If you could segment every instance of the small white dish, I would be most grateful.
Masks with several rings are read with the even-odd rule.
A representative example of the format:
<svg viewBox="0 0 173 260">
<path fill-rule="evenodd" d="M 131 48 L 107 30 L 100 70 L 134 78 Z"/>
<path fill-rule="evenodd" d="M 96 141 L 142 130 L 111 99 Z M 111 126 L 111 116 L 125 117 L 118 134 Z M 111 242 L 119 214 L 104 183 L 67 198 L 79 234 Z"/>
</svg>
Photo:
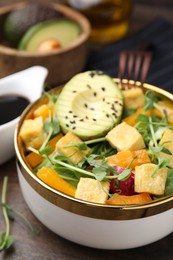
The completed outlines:
<svg viewBox="0 0 173 260">
<path fill-rule="evenodd" d="M 45 68 L 40 66 L 34 66 L 32 67 L 27 69 L 16 73 L 1 79 L 0 80 L 0 97 L 2 96 L 11 95 L 20 96 L 24 97 L 31 103 L 38 99 L 41 96 L 45 79 L 49 71 Z M 1 146 L 0 153 L 0 165 L 6 162 L 10 159 L 15 155 L 14 146 L 14 133 L 17 122 L 18 123 L 20 116 L 18 116 L 12 120 L 0 125 L 0 142 Z M 0 112 L 3 113 L 3 111 Z"/>
</svg>

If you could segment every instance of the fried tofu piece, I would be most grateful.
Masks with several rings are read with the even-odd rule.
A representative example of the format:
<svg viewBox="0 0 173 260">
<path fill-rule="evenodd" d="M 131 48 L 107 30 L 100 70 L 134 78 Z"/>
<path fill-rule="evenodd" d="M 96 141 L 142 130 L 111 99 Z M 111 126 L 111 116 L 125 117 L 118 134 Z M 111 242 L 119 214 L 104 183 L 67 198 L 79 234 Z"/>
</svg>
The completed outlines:
<svg viewBox="0 0 173 260">
<path fill-rule="evenodd" d="M 143 107 L 144 105 L 145 100 L 143 90 L 141 88 L 137 87 L 138 88 L 134 88 L 128 89 L 123 91 L 124 99 L 124 104 L 126 108 L 135 109 L 140 108 L 138 107 Z"/>
<path fill-rule="evenodd" d="M 100 184 L 97 180 L 89 178 L 80 178 L 75 195 L 75 199 L 76 198 L 87 201 L 96 203 L 100 203 L 105 204 L 108 198 L 107 192 L 108 194 L 110 187 L 110 183 L 107 181 L 102 181 Z"/>
<path fill-rule="evenodd" d="M 162 152 L 160 152 L 159 156 L 162 158 L 170 160 L 169 161 L 168 167 L 173 168 L 173 130 L 169 129 L 167 129 L 164 133 L 159 143 L 159 145 L 161 145 L 169 150 L 172 154 L 171 156 L 171 154 L 167 154 Z"/>
<path fill-rule="evenodd" d="M 162 168 L 158 170 L 154 173 L 157 167 L 157 165 L 152 163 L 148 163 L 140 166 L 136 166 L 135 169 L 135 188 L 134 186 L 135 192 L 140 193 L 146 192 L 155 195 L 163 195 L 165 190 L 165 186 L 167 177 L 168 168 L 166 167 Z"/>
<path fill-rule="evenodd" d="M 39 149 L 45 140 L 47 136 L 47 135 L 43 128 L 44 124 L 42 117 L 38 117 L 34 119 L 25 119 L 20 130 L 20 136 L 25 145 L 26 149 L 28 149 L 28 147 L 33 147 L 31 148 Z"/>
<path fill-rule="evenodd" d="M 69 147 L 65 147 L 71 144 L 75 144 L 83 142 L 82 141 L 82 140 L 72 132 L 69 131 L 66 135 L 61 138 L 56 144 L 56 151 L 60 152 L 59 153 L 64 155 L 68 157 L 69 161 L 76 165 L 77 164 L 81 161 L 82 161 L 85 155 L 88 154 L 89 150 L 90 150 L 89 148 L 86 150 L 79 150 L 79 148 L 74 146 Z"/>
<path fill-rule="evenodd" d="M 127 150 L 139 150 L 145 148 L 145 144 L 142 135 L 133 127 L 124 122 L 123 122 L 115 126 L 111 131 L 110 130 L 106 136 L 106 138 L 112 147 L 116 148 L 118 151 Z"/>
</svg>

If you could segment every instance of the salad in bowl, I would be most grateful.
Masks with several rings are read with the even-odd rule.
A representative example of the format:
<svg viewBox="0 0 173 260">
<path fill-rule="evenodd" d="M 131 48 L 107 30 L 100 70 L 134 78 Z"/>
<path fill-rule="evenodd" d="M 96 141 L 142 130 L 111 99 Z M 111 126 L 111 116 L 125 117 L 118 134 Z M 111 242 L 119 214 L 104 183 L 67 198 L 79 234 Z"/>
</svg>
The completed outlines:
<svg viewBox="0 0 173 260">
<path fill-rule="evenodd" d="M 167 212 L 172 215 L 173 175 L 173 99 L 171 94 L 158 88 L 145 84 L 142 88 L 140 82 L 133 82 L 130 88 L 119 89 L 119 79 L 113 79 L 101 71 L 86 71 L 75 76 L 63 86 L 46 93 L 43 97 L 26 109 L 16 130 L 15 145 L 17 156 L 19 161 L 18 166 L 19 178 L 22 186 L 23 181 L 30 185 L 32 190 L 47 203 L 53 206 L 58 218 L 57 208 L 74 215 L 92 222 L 99 219 L 103 221 L 103 228 L 106 222 L 115 222 L 119 225 L 121 221 L 136 221 L 147 220 Z M 101 242 L 92 242 L 85 236 L 83 242 L 79 237 L 74 239 L 74 232 L 64 235 L 63 231 L 56 231 L 54 224 L 50 224 L 49 228 L 61 235 L 73 241 L 89 246 L 115 249 L 135 247 L 157 240 L 157 235 L 148 234 L 146 239 L 144 234 L 134 234 L 133 241 L 126 244 L 125 240 L 129 241 L 127 234 L 121 232 L 123 243 L 122 247 L 113 241 L 108 245 L 104 228 L 99 230 L 101 237 L 104 233 L 105 237 Z M 47 225 L 45 218 L 39 213 L 33 204 L 28 197 L 27 189 L 22 187 L 25 198 L 34 213 L 43 223 Z M 159 238 L 171 232 L 169 228 L 158 234 Z M 152 223 L 154 231 L 157 220 Z M 124 79 L 123 84 L 128 83 Z M 129 229 L 123 225 L 123 229 Z M 48 207 L 45 205 L 46 213 Z M 142 224 L 144 228 L 149 227 Z"/>
</svg>

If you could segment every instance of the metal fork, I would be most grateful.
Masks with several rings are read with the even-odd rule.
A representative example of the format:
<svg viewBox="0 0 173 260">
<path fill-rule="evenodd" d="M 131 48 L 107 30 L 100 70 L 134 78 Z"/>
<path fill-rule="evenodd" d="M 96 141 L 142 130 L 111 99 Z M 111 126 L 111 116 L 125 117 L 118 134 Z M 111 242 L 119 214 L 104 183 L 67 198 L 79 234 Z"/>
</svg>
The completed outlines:
<svg viewBox="0 0 173 260">
<path fill-rule="evenodd" d="M 140 87 L 142 88 L 149 70 L 152 58 L 152 53 L 148 51 L 134 50 L 123 50 L 120 55 L 119 64 L 119 68 L 120 88 L 123 89 L 128 89 L 134 87 L 136 87 L 136 82 L 139 81 L 140 83 Z M 133 84 L 130 83 L 130 80 L 133 80 Z M 126 83 L 124 85 L 124 79 L 126 79 Z"/>
</svg>

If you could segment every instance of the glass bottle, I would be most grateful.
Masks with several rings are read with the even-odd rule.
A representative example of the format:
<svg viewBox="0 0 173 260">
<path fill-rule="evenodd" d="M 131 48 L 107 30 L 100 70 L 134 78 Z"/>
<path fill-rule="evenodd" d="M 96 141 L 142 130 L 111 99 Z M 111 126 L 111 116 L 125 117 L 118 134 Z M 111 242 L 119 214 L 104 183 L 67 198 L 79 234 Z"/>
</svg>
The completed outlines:
<svg viewBox="0 0 173 260">
<path fill-rule="evenodd" d="M 66 2 L 70 7 L 74 8 L 84 14 L 88 18 L 90 22 L 92 27 L 91 34 L 91 41 L 100 44 L 106 44 L 120 39 L 128 33 L 129 27 L 129 19 L 132 12 L 133 6 L 133 0 L 66 0 Z"/>
</svg>

